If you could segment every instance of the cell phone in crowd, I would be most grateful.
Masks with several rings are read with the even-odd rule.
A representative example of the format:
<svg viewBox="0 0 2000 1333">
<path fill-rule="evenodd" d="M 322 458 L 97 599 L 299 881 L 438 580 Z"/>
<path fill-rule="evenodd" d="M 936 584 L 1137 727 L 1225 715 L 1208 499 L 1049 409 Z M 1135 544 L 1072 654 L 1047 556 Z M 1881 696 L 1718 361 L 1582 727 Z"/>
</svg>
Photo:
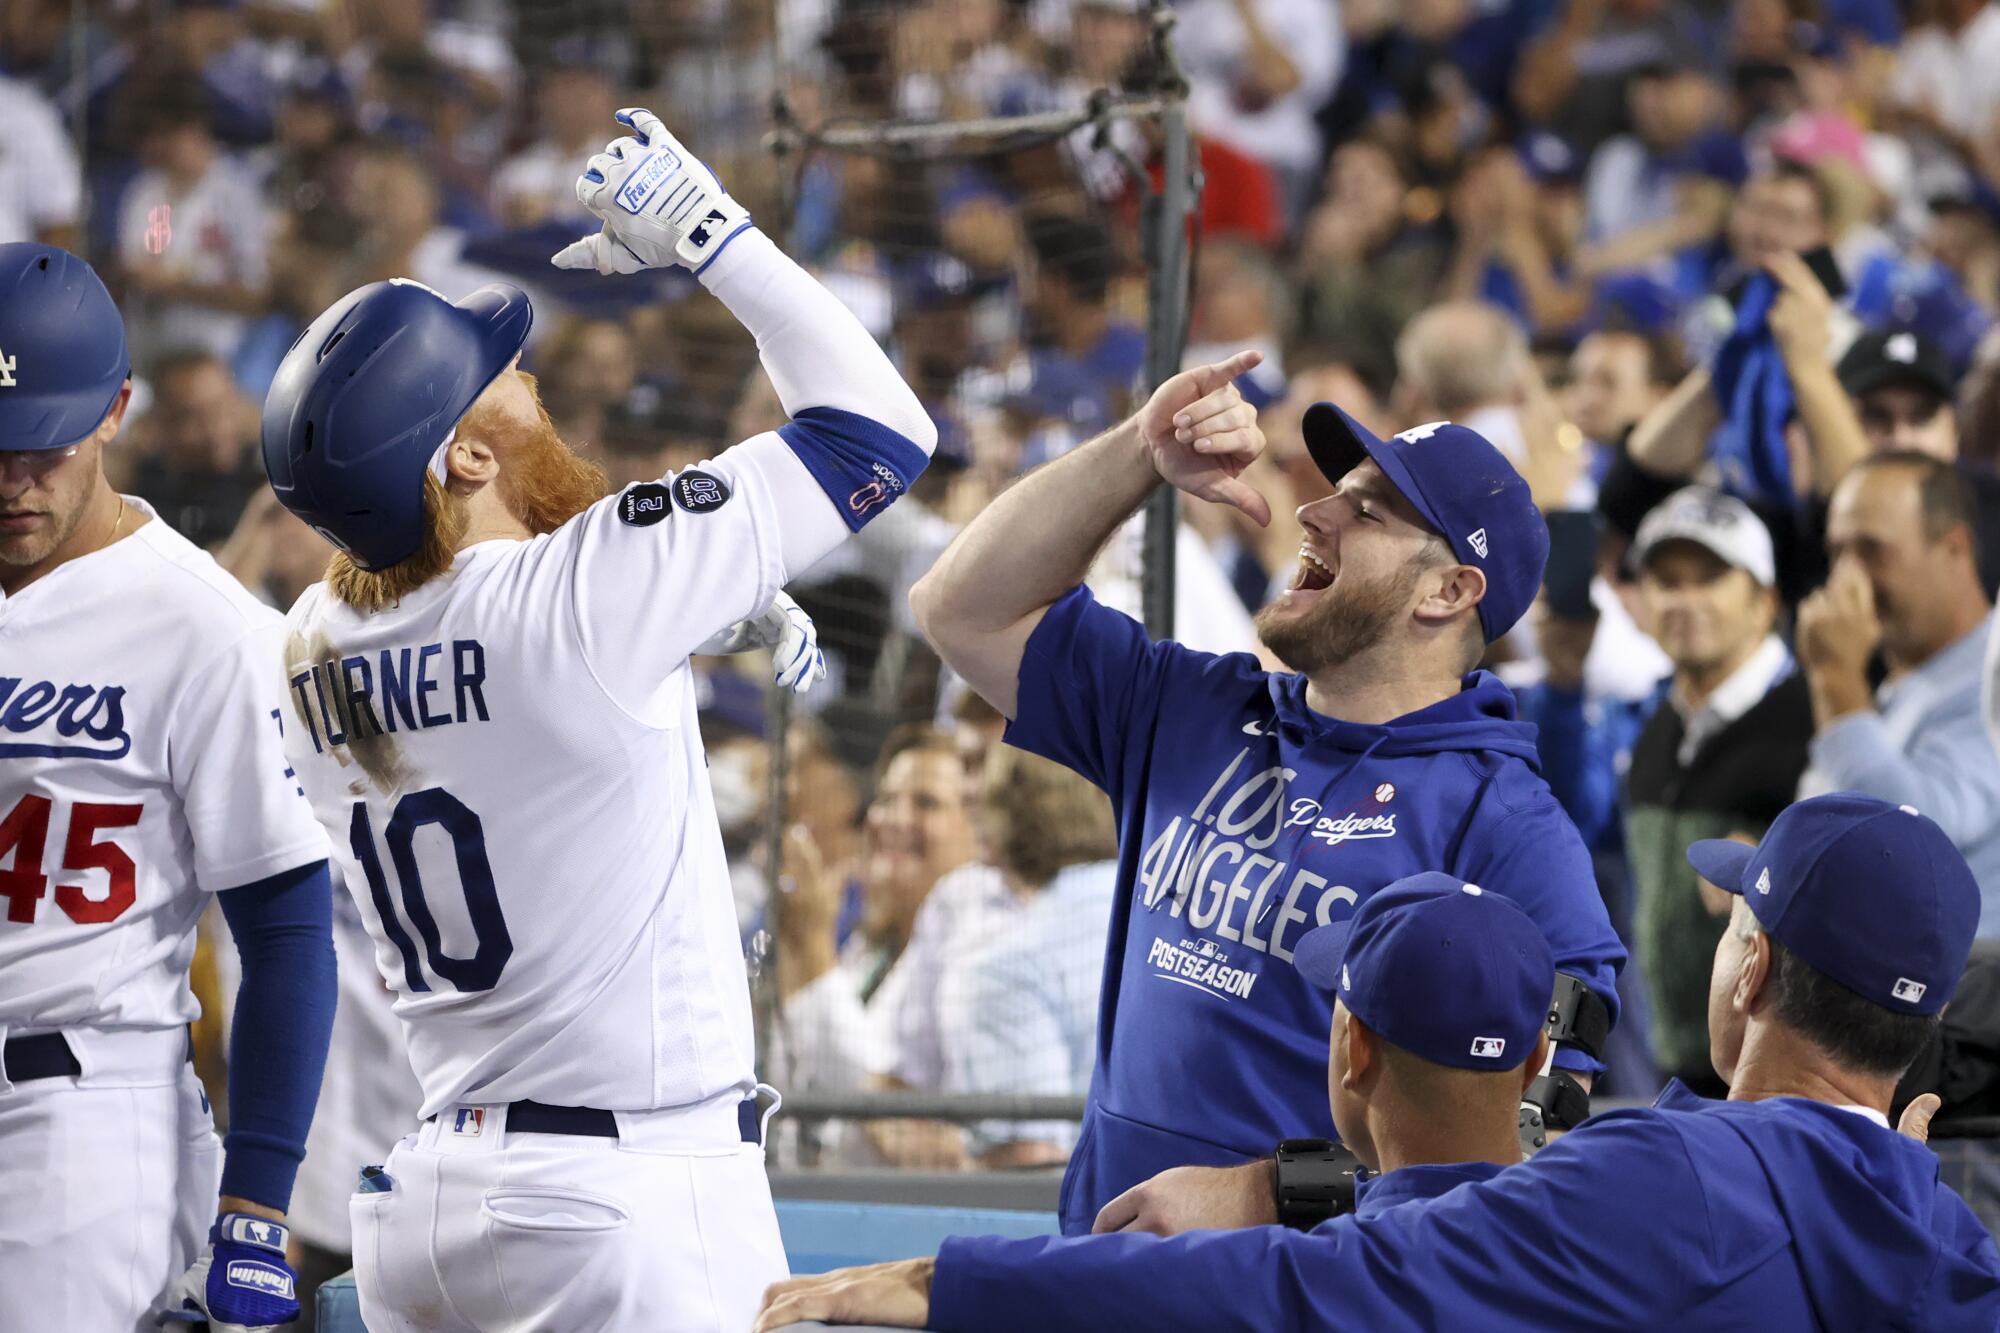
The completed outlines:
<svg viewBox="0 0 2000 1333">
<path fill-rule="evenodd" d="M 1837 301 L 1846 294 L 1848 289 L 1837 260 L 1829 247 L 1822 245 L 1800 253 L 1799 257 L 1815 275 L 1829 296 Z M 1743 292 L 1752 275 L 1744 274 L 1733 281 L 1725 295 L 1732 310 L 1740 305 Z"/>
<path fill-rule="evenodd" d="M 1558 618 L 1587 621 L 1596 614 L 1589 595 L 1595 571 L 1598 542 L 1597 520 L 1593 511 L 1551 511 L 1546 517 L 1550 540 L 1544 583 L 1549 609 Z"/>
</svg>

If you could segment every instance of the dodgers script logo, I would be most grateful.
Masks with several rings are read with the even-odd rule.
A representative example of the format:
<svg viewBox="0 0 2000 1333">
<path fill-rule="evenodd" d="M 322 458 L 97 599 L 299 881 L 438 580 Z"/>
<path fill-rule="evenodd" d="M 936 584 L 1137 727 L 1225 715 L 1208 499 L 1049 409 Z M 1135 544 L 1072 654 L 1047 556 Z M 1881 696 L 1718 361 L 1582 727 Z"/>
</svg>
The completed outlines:
<svg viewBox="0 0 2000 1333">
<path fill-rule="evenodd" d="M 680 160 L 671 150 L 661 147 L 631 174 L 617 194 L 618 203 L 629 213 L 639 213 L 655 192 L 680 167 Z"/>
<path fill-rule="evenodd" d="M 69 684 L 39 681 L 24 685 L 22 677 L 0 676 L 0 758 L 26 757 L 120 759 L 130 752 L 132 742 L 123 713 L 124 687 Z"/>
</svg>

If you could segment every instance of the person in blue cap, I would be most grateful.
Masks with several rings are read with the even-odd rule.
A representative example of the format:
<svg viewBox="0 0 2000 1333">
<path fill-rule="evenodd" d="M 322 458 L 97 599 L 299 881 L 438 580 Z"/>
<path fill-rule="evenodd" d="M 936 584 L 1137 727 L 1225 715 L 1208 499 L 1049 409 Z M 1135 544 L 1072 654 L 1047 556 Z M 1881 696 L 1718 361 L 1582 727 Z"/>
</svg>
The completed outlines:
<svg viewBox="0 0 2000 1333">
<path fill-rule="evenodd" d="M 1969 955 L 1979 910 L 1978 885 L 1939 825 L 1913 809 L 1840 792 L 1789 807 L 1755 848 L 1728 841 L 1699 841 L 1688 852 L 1698 870 L 1739 899 L 1715 956 L 1709 1006 L 1713 1061 L 1731 1087 L 1728 1101 L 1704 1101 L 1673 1083 L 1654 1107 L 1599 1114 L 1519 1166 L 1427 1201 L 1329 1220 L 1307 1234 L 1281 1228 L 1018 1241 L 954 1237 L 935 1258 L 833 1274 L 792 1292 L 782 1316 L 961 1330 L 1189 1327 L 1215 1329 L 1991 1330 L 2000 1326 L 2000 1249 L 1962 1200 L 1940 1181 L 1938 1159 L 1886 1121 L 1895 1083 L 1931 1035 Z"/>
<path fill-rule="evenodd" d="M 1303 415 L 1305 444 L 1336 492 L 1299 509 L 1303 539 L 1293 585 L 1256 617 L 1262 643 L 1293 670 L 1274 674 L 1251 654 L 1215 655 L 1160 641 L 1079 586 L 1100 547 L 1162 482 L 1268 523 L 1269 504 L 1238 475 L 1265 444 L 1254 413 L 1231 381 L 1259 362 L 1248 352 L 1169 378 L 1135 417 L 1022 479 L 973 520 L 911 594 L 914 617 L 945 660 L 1010 720 L 1007 741 L 1079 771 L 1109 793 L 1119 821 L 1120 880 L 1109 932 L 1097 1062 L 1084 1123 L 1065 1178 L 1060 1213 L 1067 1234 L 1158 1219 L 1106 1214 L 1107 1206 L 1170 1168 L 1232 1166 L 1264 1158 L 1280 1138 L 1333 1136 L 1321 1089 L 1333 997 L 1300 974 L 1293 957 L 1306 931 L 1344 917 L 1387 884 L 1422 871 L 1444 871 L 1509 897 L 1539 926 L 1562 970 L 1584 979 L 1616 1014 L 1613 976 L 1623 960 L 1580 837 L 1541 777 L 1533 729 L 1516 718 L 1512 693 L 1477 664 L 1536 597 L 1549 539 L 1526 483 L 1491 442 L 1465 427 L 1437 421 L 1384 440 L 1326 402 Z M 1558 1053 L 1561 1075 L 1586 1084 L 1598 1067 L 1582 1050 Z"/>
<path fill-rule="evenodd" d="M 278 727 L 280 619 L 138 496 L 119 494 L 105 468 L 132 396 L 125 322 L 104 285 L 84 259 L 47 244 L 0 243 L 0 606 L 8 666 L 0 681 L 0 859 L 0 1094 L 0 1327 L 128 1331 L 153 1328 L 155 1313 L 235 1333 L 287 1323 L 299 1313 L 284 1224 L 322 1077 L 336 997 L 327 842 L 283 761 Z M 242 967 L 229 1044 L 229 1134 L 219 1146 L 205 1094 L 190 1062 L 188 1026 L 202 1012 L 188 981 L 198 922 L 214 901 L 228 923 Z"/>
<path fill-rule="evenodd" d="M 1463 1183 L 1489 1179 L 1523 1160 L 1518 1111 L 1526 1089 L 1542 1068 L 1546 1051 L 1545 1019 L 1555 981 L 1553 957 L 1539 929 L 1515 904 L 1452 876 L 1429 871 L 1385 886 L 1347 921 L 1316 928 L 1302 939 L 1294 963 L 1309 981 L 1335 995 L 1328 1067 L 1329 1106 L 1342 1143 L 1368 1168 L 1356 1181 L 1355 1211 L 1364 1217 L 1410 1199 L 1436 1197 Z"/>
</svg>

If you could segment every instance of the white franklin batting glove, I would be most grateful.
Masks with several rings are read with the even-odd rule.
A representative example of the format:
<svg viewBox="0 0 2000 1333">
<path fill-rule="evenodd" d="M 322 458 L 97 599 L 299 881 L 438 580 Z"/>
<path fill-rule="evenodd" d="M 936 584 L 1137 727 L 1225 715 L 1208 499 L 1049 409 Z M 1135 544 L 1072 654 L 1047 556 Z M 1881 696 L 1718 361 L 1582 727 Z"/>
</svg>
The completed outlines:
<svg viewBox="0 0 2000 1333">
<path fill-rule="evenodd" d="M 301 1311 L 296 1296 L 296 1277 L 285 1255 L 289 1232 L 285 1224 L 241 1213 L 226 1213 L 213 1222 L 208 1243 L 192 1266 L 168 1289 L 157 1324 L 205 1324 L 210 1333 L 262 1333 L 296 1321 Z"/>
<path fill-rule="evenodd" d="M 710 169 L 687 151 L 650 110 L 627 107 L 615 116 L 634 133 L 611 143 L 604 152 L 591 158 L 576 185 L 577 200 L 603 221 L 602 231 L 572 243 L 551 259 L 556 268 L 593 269 L 602 274 L 629 274 L 676 264 L 698 272 L 736 236 L 753 225 L 745 208 L 730 197 Z"/>
<path fill-rule="evenodd" d="M 764 648 L 772 649 L 774 678 L 777 684 L 802 695 L 826 675 L 824 656 L 818 646 L 816 625 L 790 596 L 780 591 L 766 610 L 758 616 L 739 622 L 715 635 L 696 648 L 695 655 L 724 655 Z"/>
</svg>

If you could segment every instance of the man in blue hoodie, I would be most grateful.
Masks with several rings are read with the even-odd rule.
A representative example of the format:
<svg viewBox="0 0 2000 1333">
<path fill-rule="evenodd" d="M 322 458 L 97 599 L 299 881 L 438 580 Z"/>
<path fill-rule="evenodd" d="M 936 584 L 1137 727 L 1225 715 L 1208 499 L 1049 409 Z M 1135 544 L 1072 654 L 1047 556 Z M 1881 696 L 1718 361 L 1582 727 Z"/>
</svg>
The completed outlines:
<svg viewBox="0 0 2000 1333">
<path fill-rule="evenodd" d="M 1615 1010 L 1614 975 L 1625 955 L 1607 919 L 1581 839 L 1539 775 L 1533 728 L 1516 720 L 1510 691 L 1475 665 L 1533 601 L 1547 555 L 1547 531 L 1520 475 L 1476 432 L 1437 422 L 1382 441 L 1328 403 L 1306 413 L 1305 441 L 1337 493 L 1300 509 L 1304 538 L 1293 588 L 1258 615 L 1261 638 L 1296 674 L 1271 675 L 1248 653 L 1220 657 L 1149 639 L 1133 619 L 1098 605 L 1080 583 L 1098 549 L 1162 481 L 1268 522 L 1268 504 L 1237 475 L 1263 448 L 1255 414 L 1230 382 L 1260 359 L 1249 352 L 1169 379 L 1134 418 L 1018 482 L 975 519 L 912 593 L 912 611 L 944 659 L 1011 720 L 1007 741 L 1070 766 L 1108 791 L 1120 821 L 1120 894 L 1113 908 L 1089 1110 L 1062 1187 L 1063 1231 L 1087 1232 L 1105 1203 L 1169 1167 L 1234 1165 L 1267 1155 L 1281 1137 L 1334 1134 L 1321 1092 L 1332 997 L 1298 973 L 1293 954 L 1308 929 L 1344 919 L 1381 886 L 1419 871 L 1444 871 L 1509 897 L 1540 927 L 1561 970 L 1580 976 Z M 1583 1082 L 1596 1068 L 1582 1052 L 1563 1051 L 1558 1065 Z"/>
<path fill-rule="evenodd" d="M 1598 1115 L 1522 1165 L 1424 1202 L 1326 1221 L 1308 1234 L 1271 1226 L 1163 1237 L 1136 1234 L 1040 1240 L 950 1239 L 937 1257 L 801 1280 L 782 1315 L 952 1330 L 1151 1328 L 1302 1329 L 1902 1330 L 1938 1332 L 2000 1329 L 2000 1250 L 1964 1203 L 1940 1182 L 1936 1157 L 1888 1127 L 1886 1113 L 1898 1077 L 1925 1044 L 1970 952 L 1981 900 L 1969 869 L 1940 827 L 1913 809 L 1842 792 L 1791 806 L 1754 849 L 1729 841 L 1696 842 L 1688 856 L 1707 878 L 1741 898 L 1716 952 L 1709 1002 L 1714 1064 L 1731 1084 L 1730 1101 L 1703 1101 L 1673 1083 L 1655 1108 Z"/>
</svg>

